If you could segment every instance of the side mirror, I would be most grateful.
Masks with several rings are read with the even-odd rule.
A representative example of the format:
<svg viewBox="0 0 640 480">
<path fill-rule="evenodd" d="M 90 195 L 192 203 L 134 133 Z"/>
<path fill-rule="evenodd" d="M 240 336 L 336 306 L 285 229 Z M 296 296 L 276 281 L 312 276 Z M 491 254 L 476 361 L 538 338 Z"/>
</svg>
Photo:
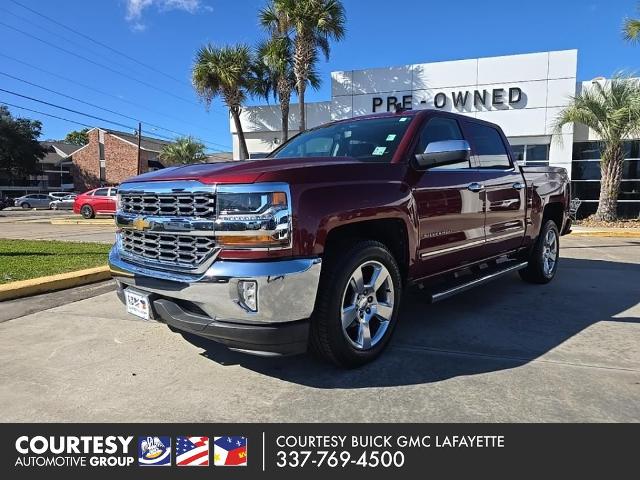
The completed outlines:
<svg viewBox="0 0 640 480">
<path fill-rule="evenodd" d="M 430 142 L 427 146 L 424 153 L 420 154 L 416 154 L 416 160 L 419 167 L 426 169 L 438 166 L 469 161 L 470 157 L 470 148 L 469 143 L 465 140 L 445 140 L 443 141 Z"/>
</svg>

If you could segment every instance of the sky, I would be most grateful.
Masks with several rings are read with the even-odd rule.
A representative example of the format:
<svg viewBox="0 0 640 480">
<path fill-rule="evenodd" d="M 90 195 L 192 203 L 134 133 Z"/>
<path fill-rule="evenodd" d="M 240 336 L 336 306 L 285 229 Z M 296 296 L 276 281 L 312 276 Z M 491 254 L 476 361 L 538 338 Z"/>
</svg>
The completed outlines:
<svg viewBox="0 0 640 480">
<path fill-rule="evenodd" d="M 266 36 L 258 24 L 257 13 L 267 0 L 0 0 L 0 89 L 13 92 L 0 91 L 0 103 L 11 103 L 10 110 L 17 116 L 42 120 L 42 139 L 60 139 L 83 124 L 130 131 L 141 121 L 147 135 L 173 137 L 181 133 L 203 139 L 209 152 L 231 150 L 228 115 L 219 98 L 207 109 L 190 87 L 190 71 L 197 48 L 209 42 L 219 45 L 241 42 L 253 45 Z M 330 100 L 330 71 L 334 71 L 578 48 L 578 80 L 587 80 L 619 71 L 640 72 L 640 45 L 626 44 L 619 33 L 624 17 L 640 17 L 639 4 L 633 0 L 482 0 L 392 0 L 343 0 L 347 16 L 347 34 L 343 42 L 333 44 L 329 61 L 322 60 L 317 67 L 323 82 L 320 90 L 307 92 L 307 101 Z M 99 118 L 93 118 L 58 108 L 63 107 Z M 56 120 L 41 113 L 64 118 Z M 251 99 L 250 104 L 265 103 Z"/>
</svg>

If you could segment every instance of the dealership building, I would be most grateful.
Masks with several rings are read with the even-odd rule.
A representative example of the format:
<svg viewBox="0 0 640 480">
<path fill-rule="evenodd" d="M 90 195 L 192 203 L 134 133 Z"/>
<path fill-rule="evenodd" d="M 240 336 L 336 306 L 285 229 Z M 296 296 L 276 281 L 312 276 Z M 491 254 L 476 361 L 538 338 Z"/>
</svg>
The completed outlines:
<svg viewBox="0 0 640 480">
<path fill-rule="evenodd" d="M 334 120 L 374 113 L 395 110 L 397 106 L 414 109 L 433 109 L 459 113 L 499 124 L 509 139 L 516 159 L 526 164 L 560 166 L 568 171 L 572 180 L 573 196 L 582 199 L 579 215 L 584 216 L 595 212 L 599 192 L 599 145 L 593 132 L 582 125 L 565 125 L 560 133 L 555 131 L 554 124 L 558 114 L 576 93 L 598 79 L 583 81 L 577 79 L 578 50 L 565 50 L 495 57 L 491 57 L 335 72 L 331 74 L 331 100 L 306 104 L 307 124 L 309 128 Z M 243 111 L 242 122 L 251 158 L 261 158 L 279 145 L 282 137 L 279 105 L 251 106 Z M 618 212 L 624 216 L 637 216 L 640 212 L 640 141 L 630 139 L 625 143 L 626 149 Z M 298 123 L 298 105 L 292 105 L 289 123 L 292 136 Z M 238 140 L 234 125 L 230 122 L 235 159 L 239 151 Z"/>
</svg>

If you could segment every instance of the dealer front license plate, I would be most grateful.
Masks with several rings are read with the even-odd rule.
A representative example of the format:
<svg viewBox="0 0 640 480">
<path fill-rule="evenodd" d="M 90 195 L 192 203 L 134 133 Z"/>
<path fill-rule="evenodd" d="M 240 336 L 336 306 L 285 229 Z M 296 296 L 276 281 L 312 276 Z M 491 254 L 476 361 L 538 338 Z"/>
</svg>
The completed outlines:
<svg viewBox="0 0 640 480">
<path fill-rule="evenodd" d="M 137 316 L 146 320 L 150 319 L 149 318 L 149 300 L 148 296 L 139 292 L 128 289 L 124 290 L 125 295 L 127 312 Z"/>
</svg>

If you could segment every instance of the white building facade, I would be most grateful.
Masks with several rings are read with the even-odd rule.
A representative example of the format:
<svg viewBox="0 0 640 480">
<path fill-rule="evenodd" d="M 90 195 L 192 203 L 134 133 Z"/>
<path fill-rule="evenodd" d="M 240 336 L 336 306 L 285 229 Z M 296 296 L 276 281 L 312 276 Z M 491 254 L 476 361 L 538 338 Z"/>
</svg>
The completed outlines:
<svg viewBox="0 0 640 480">
<path fill-rule="evenodd" d="M 583 200 L 582 216 L 595 212 L 599 190 L 599 154 L 597 138 L 584 126 L 565 125 L 560 132 L 555 129 L 555 122 L 559 112 L 581 88 L 592 82 L 577 82 L 577 49 L 545 52 L 358 70 L 331 72 L 331 101 L 307 103 L 307 124 L 309 128 L 334 120 L 387 111 L 394 111 L 397 105 L 412 109 L 438 109 L 476 117 L 500 125 L 509 139 L 517 159 L 528 164 L 558 166 L 566 168 L 572 179 L 574 196 Z M 278 105 L 247 107 L 241 116 L 250 156 L 254 158 L 264 156 L 281 143 L 280 111 Z M 640 208 L 640 142 L 629 140 L 627 150 L 620 200 L 620 213 L 625 216 L 637 216 Z M 299 123 L 298 104 L 291 106 L 289 124 L 293 136 Z M 234 158 L 238 158 L 238 141 L 233 122 L 230 122 L 233 140 Z"/>
</svg>

